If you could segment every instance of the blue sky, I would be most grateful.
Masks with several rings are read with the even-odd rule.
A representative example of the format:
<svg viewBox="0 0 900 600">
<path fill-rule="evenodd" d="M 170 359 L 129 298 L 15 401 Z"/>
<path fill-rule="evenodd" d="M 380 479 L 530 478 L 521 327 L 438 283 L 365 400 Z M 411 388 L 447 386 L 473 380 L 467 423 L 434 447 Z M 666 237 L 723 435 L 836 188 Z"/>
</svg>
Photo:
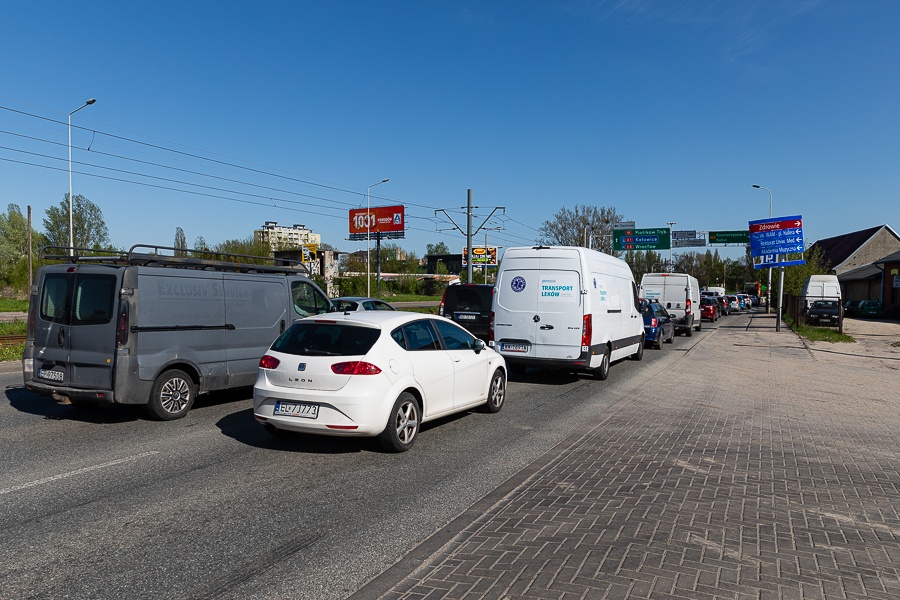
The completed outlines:
<svg viewBox="0 0 900 600">
<path fill-rule="evenodd" d="M 5 6 L 0 75 L 0 203 L 31 206 L 38 229 L 46 209 L 61 202 L 68 190 L 66 118 L 89 97 L 98 101 L 73 115 L 73 189 L 101 207 L 114 245 L 173 244 L 176 225 L 183 228 L 190 244 L 200 235 L 210 244 L 248 236 L 265 221 L 306 225 L 342 251 L 363 250 L 365 243 L 348 241 L 348 209 L 365 205 L 366 187 L 387 177 L 391 181 L 372 189 L 371 205 L 406 204 L 409 231 L 399 245 L 423 255 L 426 243 L 440 241 L 461 249 L 465 238 L 434 210 L 445 209 L 462 225 L 468 188 L 473 190 L 477 226 L 497 207 L 506 207 L 487 223 L 489 244 L 507 247 L 533 243 L 540 225 L 563 207 L 587 204 L 612 207 L 639 227 L 708 230 L 746 229 L 748 221 L 768 217 L 769 195 L 751 183 L 773 190 L 775 216 L 802 215 L 807 242 L 886 223 L 900 232 L 900 77 L 900 4 L 890 0 L 721 1 L 705 0 L 333 1 L 315 2 L 21 2 Z"/>
</svg>

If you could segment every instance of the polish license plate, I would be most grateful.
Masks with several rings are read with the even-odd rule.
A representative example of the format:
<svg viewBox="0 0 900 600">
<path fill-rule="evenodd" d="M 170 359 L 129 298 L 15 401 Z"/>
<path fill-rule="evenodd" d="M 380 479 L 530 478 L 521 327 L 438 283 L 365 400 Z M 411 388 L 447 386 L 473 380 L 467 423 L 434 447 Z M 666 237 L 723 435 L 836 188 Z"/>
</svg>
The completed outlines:
<svg viewBox="0 0 900 600">
<path fill-rule="evenodd" d="M 457 313 L 456 315 L 458 320 L 463 321 L 474 321 L 477 319 L 477 315 L 475 314 Z"/>
<path fill-rule="evenodd" d="M 40 369 L 38 375 L 41 378 L 53 381 L 60 382 L 64 382 L 64 375 L 63 371 L 54 370 L 50 370 Z"/>
<path fill-rule="evenodd" d="M 275 406 L 274 415 L 281 416 L 288 416 L 312 419 L 316 419 L 318 414 L 318 405 L 278 401 Z"/>
<path fill-rule="evenodd" d="M 529 344 L 500 343 L 500 351 L 512 352 L 525 353 L 529 351 Z"/>
</svg>

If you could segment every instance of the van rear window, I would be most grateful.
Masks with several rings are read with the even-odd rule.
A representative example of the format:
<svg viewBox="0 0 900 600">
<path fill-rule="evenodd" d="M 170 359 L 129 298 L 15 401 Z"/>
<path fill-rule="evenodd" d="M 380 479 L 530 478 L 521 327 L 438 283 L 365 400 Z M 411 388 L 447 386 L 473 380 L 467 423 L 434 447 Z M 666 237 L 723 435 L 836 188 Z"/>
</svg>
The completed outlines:
<svg viewBox="0 0 900 600">
<path fill-rule="evenodd" d="M 109 323 L 113 318 L 117 281 L 115 275 L 60 273 L 48 273 L 45 278 L 41 301 L 41 318 L 46 321 L 69 325 L 92 325 Z"/>
</svg>

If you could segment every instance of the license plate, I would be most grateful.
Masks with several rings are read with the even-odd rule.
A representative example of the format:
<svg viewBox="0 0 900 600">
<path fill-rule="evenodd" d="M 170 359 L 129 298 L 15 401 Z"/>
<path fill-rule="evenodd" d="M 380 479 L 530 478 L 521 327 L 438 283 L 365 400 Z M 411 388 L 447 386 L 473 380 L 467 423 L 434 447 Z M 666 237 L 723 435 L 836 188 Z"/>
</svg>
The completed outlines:
<svg viewBox="0 0 900 600">
<path fill-rule="evenodd" d="M 500 343 L 500 351 L 512 352 L 525 353 L 529 351 L 529 344 L 520 344 Z"/>
<path fill-rule="evenodd" d="M 274 415 L 283 416 L 288 416 L 312 419 L 316 419 L 318 412 L 318 405 L 312 404 L 306 404 L 278 401 L 275 406 Z"/>
<path fill-rule="evenodd" d="M 48 370 L 40 369 L 38 374 L 40 378 L 47 379 L 52 381 L 61 382 L 64 380 L 64 374 L 62 371 L 52 370 Z"/>
<path fill-rule="evenodd" d="M 473 314 L 461 314 L 459 313 L 456 315 L 458 320 L 469 320 L 473 321 L 477 319 L 477 315 Z"/>
</svg>

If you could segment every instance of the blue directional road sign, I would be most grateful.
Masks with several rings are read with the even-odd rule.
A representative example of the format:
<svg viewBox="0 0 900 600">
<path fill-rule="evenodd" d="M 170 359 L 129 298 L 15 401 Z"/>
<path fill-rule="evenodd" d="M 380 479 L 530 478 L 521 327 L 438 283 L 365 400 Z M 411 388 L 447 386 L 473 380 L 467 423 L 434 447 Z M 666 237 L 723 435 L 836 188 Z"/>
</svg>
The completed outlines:
<svg viewBox="0 0 900 600">
<path fill-rule="evenodd" d="M 754 221 L 749 222 L 751 256 L 760 256 L 768 254 L 782 254 L 803 252 L 804 248 L 802 224 L 802 220 L 800 216 Z"/>
<path fill-rule="evenodd" d="M 763 257 L 762 263 L 753 266 L 757 268 L 769 268 L 805 264 L 802 255 L 805 249 L 802 225 L 802 216 L 779 217 L 754 221 L 749 221 L 750 248 L 752 257 Z M 801 259 L 789 260 L 788 254 L 801 254 Z"/>
</svg>

